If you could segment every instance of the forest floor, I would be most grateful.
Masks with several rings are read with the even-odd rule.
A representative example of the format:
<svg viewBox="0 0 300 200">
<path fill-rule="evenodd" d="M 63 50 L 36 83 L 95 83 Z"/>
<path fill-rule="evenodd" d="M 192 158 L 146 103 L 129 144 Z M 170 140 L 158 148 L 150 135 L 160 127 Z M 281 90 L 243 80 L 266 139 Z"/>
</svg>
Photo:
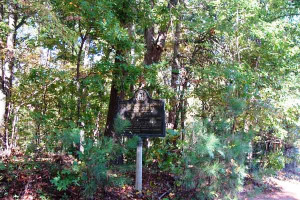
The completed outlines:
<svg viewBox="0 0 300 200">
<path fill-rule="evenodd" d="M 247 200 L 300 200 L 300 168 L 299 168 L 286 172 L 280 172 L 277 176 L 273 177 L 270 177 L 264 180 L 263 184 L 258 187 L 253 187 L 253 184 L 245 186 L 245 191 L 241 194 L 240 199 Z"/>
<path fill-rule="evenodd" d="M 0 199 L 9 200 L 20 199 L 24 200 L 43 199 L 84 199 L 81 194 L 82 188 L 74 185 L 65 191 L 57 191 L 51 181 L 56 174 L 57 169 L 67 165 L 72 162 L 72 158 L 67 156 L 41 156 L 44 158 L 31 158 L 21 155 L 14 155 L 13 158 L 6 160 L 0 165 Z M 100 189 L 96 194 L 94 199 L 109 200 L 134 200 L 173 199 L 180 196 L 183 199 L 189 199 L 185 192 L 181 191 L 175 192 L 171 189 L 175 187 L 175 179 L 171 174 L 164 172 L 157 172 L 144 169 L 143 174 L 143 192 L 139 193 L 133 188 L 135 171 L 126 173 L 132 183 L 121 187 L 109 187 L 104 191 Z M 300 168 L 291 171 L 279 173 L 276 177 L 267 178 L 262 183 L 257 183 L 250 181 L 245 187 L 245 191 L 241 193 L 239 200 L 300 200 Z M 3 163 L 6 163 L 5 167 Z"/>
<path fill-rule="evenodd" d="M 17 199 L 24 200 L 37 200 L 35 199 L 48 200 L 63 199 L 82 200 L 87 199 L 81 194 L 84 189 L 72 184 L 67 190 L 62 191 L 58 191 L 56 187 L 51 183 L 53 179 L 57 174 L 57 171 L 69 166 L 75 160 L 72 157 L 64 155 L 40 155 L 37 157 L 27 156 L 21 153 L 19 153 L 5 159 L 0 160 L 0 200 L 13 200 Z M 104 192 L 103 188 L 99 188 L 94 196 L 94 200 L 143 200 L 162 199 L 167 197 L 172 199 L 175 195 L 172 191 L 174 187 L 174 178 L 171 174 L 157 170 L 157 172 L 144 169 L 143 172 L 143 190 L 141 193 L 137 192 L 133 186 L 134 182 L 135 172 L 131 171 L 126 172 L 126 175 L 131 183 L 120 187 L 107 186 Z"/>
</svg>

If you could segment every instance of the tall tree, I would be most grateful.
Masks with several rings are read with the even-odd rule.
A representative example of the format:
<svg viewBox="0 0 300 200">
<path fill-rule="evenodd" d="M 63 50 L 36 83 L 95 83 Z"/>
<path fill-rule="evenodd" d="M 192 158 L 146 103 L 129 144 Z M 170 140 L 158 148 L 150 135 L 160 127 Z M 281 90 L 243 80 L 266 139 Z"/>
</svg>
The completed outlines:
<svg viewBox="0 0 300 200">
<path fill-rule="evenodd" d="M 174 32 L 173 49 L 172 67 L 171 74 L 171 87 L 173 91 L 173 97 L 170 101 L 171 109 L 169 113 L 168 120 L 169 125 L 170 123 L 170 128 L 177 129 L 178 125 L 179 113 L 179 105 L 180 103 L 178 102 L 180 90 L 180 81 L 181 83 L 180 76 L 180 67 L 181 67 L 179 55 L 180 40 L 181 28 L 181 16 L 180 11 L 178 11 L 178 15 L 179 15 L 177 20 L 175 20 L 175 28 Z M 180 108 L 183 109 L 183 107 Z"/>
<path fill-rule="evenodd" d="M 16 55 L 15 50 L 16 45 L 17 33 L 18 29 L 22 27 L 25 23 L 28 17 L 28 13 L 26 13 L 24 9 L 26 9 L 26 5 L 10 0 L 8 0 L 5 8 L 3 4 L 1 4 L 1 11 L 2 9 L 1 17 L 4 21 L 4 12 L 5 14 L 4 8 L 7 12 L 7 23 L 8 31 L 6 39 L 5 58 L 1 70 L 1 80 L 0 97 L 1 97 L 0 101 L 1 111 L 4 105 L 4 113 L 0 113 L 0 121 L 2 128 L 0 129 L 3 143 L 8 150 L 11 147 L 10 140 L 9 126 L 11 118 L 11 112 L 13 108 L 11 101 L 13 85 L 15 66 Z"/>
<path fill-rule="evenodd" d="M 167 2 L 167 6 L 163 5 L 159 5 L 159 3 L 152 0 L 150 2 L 151 9 L 153 9 L 158 6 L 163 7 L 165 8 L 161 8 L 161 10 L 166 13 L 161 13 L 162 16 L 159 17 L 163 18 L 163 19 L 161 24 L 150 23 L 150 25 L 146 26 L 144 32 L 145 47 L 146 49 L 144 57 L 144 64 L 146 65 L 150 65 L 156 63 L 158 63 L 161 59 L 162 53 L 163 53 L 166 42 L 167 36 L 171 21 L 170 16 L 165 14 L 171 13 L 171 9 L 174 9 L 178 2 L 178 0 L 171 0 Z"/>
<path fill-rule="evenodd" d="M 137 15 L 136 10 L 137 6 L 136 2 L 131 0 L 120 2 L 116 2 L 115 6 L 111 7 L 113 12 L 120 27 L 115 27 L 123 32 L 123 37 L 116 38 L 112 42 L 112 48 L 115 52 L 115 56 L 114 67 L 112 71 L 112 78 L 108 110 L 105 131 L 104 135 L 109 136 L 114 135 L 113 124 L 114 126 L 114 119 L 118 104 L 118 100 L 123 99 L 125 95 L 124 88 L 119 88 L 117 82 L 121 81 L 124 86 L 125 71 L 127 71 L 126 66 L 128 66 L 130 62 L 128 59 L 126 61 L 125 55 L 128 55 L 132 48 L 132 42 L 133 38 L 130 32 L 130 26 L 134 23 L 136 15 Z"/>
</svg>

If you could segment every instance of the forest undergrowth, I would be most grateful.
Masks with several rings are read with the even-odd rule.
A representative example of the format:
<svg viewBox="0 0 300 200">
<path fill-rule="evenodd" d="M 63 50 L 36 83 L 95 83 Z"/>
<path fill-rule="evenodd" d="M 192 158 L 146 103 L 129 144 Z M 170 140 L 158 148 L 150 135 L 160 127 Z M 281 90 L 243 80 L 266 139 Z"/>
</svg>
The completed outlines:
<svg viewBox="0 0 300 200">
<path fill-rule="evenodd" d="M 0 0 L 0 198 L 11 199 L 121 199 L 168 199 L 223 200 L 236 199 L 246 184 L 260 188 L 263 177 L 273 176 L 289 165 L 299 164 L 300 132 L 300 1 L 291 0 L 97 0 Z M 120 102 L 135 97 L 138 90 L 142 90 L 150 97 L 164 102 L 163 115 L 156 118 L 152 114 L 157 112 L 156 108 L 146 114 L 152 118 L 141 122 L 139 129 L 143 126 L 153 128 L 155 122 L 161 125 L 160 135 L 165 137 L 143 139 L 144 191 L 140 194 L 133 189 L 134 183 L 137 137 L 124 137 L 124 130 L 136 122 L 149 107 L 141 105 L 140 99 L 127 120 L 119 119 L 117 113 Z"/>
</svg>

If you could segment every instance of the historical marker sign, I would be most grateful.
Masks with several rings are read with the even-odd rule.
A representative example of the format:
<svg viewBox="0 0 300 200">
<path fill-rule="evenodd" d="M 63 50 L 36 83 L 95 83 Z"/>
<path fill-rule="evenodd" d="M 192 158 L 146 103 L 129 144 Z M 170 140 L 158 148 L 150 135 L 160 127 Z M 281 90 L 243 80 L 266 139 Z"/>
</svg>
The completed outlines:
<svg viewBox="0 0 300 200">
<path fill-rule="evenodd" d="M 128 100 L 119 101 L 117 114 L 119 114 L 122 119 L 126 119 L 130 121 L 131 125 L 124 131 L 124 135 L 136 135 L 140 137 L 165 137 L 165 102 L 162 100 L 155 100 L 151 98 L 146 90 L 141 90 L 135 91 L 134 97 Z"/>
</svg>

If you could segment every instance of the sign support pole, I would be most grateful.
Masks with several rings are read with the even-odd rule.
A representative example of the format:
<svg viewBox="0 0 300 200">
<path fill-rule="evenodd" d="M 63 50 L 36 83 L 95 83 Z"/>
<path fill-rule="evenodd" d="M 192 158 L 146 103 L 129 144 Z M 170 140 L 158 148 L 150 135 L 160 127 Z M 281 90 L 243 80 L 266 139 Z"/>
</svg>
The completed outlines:
<svg viewBox="0 0 300 200">
<path fill-rule="evenodd" d="M 140 89 L 135 92 L 133 97 L 128 100 L 119 100 L 116 112 L 116 117 L 120 116 L 119 117 L 123 120 L 127 120 L 131 122 L 130 125 L 122 132 L 126 136 L 132 136 L 134 135 L 139 136 L 139 139 L 137 147 L 136 160 L 136 170 L 135 185 L 135 189 L 140 192 L 142 191 L 142 149 L 143 143 L 142 138 L 157 137 L 165 137 L 166 128 L 165 119 L 165 104 L 164 100 L 152 99 L 147 91 L 143 89 Z"/>
<path fill-rule="evenodd" d="M 136 163 L 136 176 L 135 185 L 136 191 L 137 189 L 140 193 L 142 190 L 142 150 L 143 142 L 141 137 L 139 137 L 138 146 L 137 146 Z"/>
</svg>

